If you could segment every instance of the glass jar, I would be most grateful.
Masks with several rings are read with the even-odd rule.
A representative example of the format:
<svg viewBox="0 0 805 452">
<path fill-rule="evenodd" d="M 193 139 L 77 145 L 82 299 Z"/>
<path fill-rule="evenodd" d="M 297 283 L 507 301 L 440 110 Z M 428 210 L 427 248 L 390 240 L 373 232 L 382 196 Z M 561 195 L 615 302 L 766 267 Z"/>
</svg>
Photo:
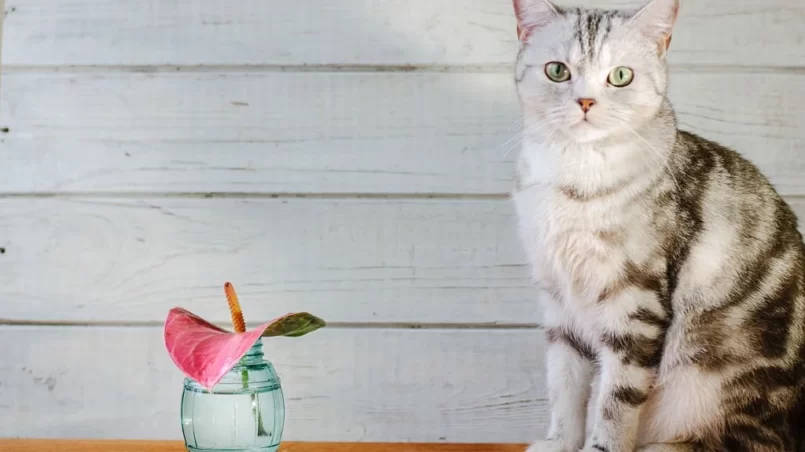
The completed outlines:
<svg viewBox="0 0 805 452">
<path fill-rule="evenodd" d="M 279 379 L 272 364 L 263 358 L 262 341 L 258 339 L 236 366 L 232 368 L 210 392 L 191 379 L 185 379 L 181 408 L 182 427 L 187 450 L 191 452 L 216 452 L 227 451 L 274 452 L 278 449 L 283 431 L 285 414 L 284 399 Z"/>
</svg>

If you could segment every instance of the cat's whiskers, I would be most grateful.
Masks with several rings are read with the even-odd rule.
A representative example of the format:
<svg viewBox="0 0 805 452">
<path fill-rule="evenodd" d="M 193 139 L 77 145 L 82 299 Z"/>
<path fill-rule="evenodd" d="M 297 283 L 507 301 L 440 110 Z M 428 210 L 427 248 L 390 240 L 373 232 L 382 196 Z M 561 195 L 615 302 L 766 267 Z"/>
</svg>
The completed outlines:
<svg viewBox="0 0 805 452">
<path fill-rule="evenodd" d="M 507 156 L 510 152 L 520 146 L 529 134 L 532 134 L 543 131 L 550 127 L 550 132 L 555 131 L 556 127 L 551 127 L 551 123 L 554 119 L 554 117 L 562 112 L 562 108 L 552 107 L 545 110 L 545 119 L 534 123 L 524 128 L 499 146 L 499 149 L 503 150 L 503 157 Z"/>
<path fill-rule="evenodd" d="M 543 120 L 528 127 L 517 133 L 503 144 L 499 148 L 503 150 L 503 157 L 507 156 L 510 152 L 520 146 L 530 133 L 531 134 L 543 130 L 550 125 L 548 120 Z"/>
<path fill-rule="evenodd" d="M 632 127 L 627 122 L 625 118 L 614 117 L 619 120 L 618 126 L 619 125 L 623 127 L 640 140 L 649 148 L 652 153 L 650 155 L 654 158 L 654 162 L 662 166 L 665 171 L 670 177 L 678 193 L 681 192 L 681 188 L 669 165 L 667 158 L 663 158 L 662 153 Z"/>
</svg>

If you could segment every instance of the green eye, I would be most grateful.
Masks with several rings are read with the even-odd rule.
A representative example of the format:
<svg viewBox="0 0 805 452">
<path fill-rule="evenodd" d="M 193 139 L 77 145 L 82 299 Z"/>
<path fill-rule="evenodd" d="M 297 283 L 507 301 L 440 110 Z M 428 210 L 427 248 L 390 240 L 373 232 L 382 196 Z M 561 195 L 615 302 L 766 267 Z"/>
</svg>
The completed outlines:
<svg viewBox="0 0 805 452">
<path fill-rule="evenodd" d="M 550 62 L 545 65 L 545 73 L 548 78 L 553 81 L 559 83 L 565 82 L 571 79 L 571 75 L 570 71 L 565 64 L 558 62 Z"/>
<path fill-rule="evenodd" d="M 632 82 L 634 77 L 634 73 L 632 69 L 625 67 L 617 67 L 611 71 L 608 77 L 608 83 L 613 86 L 618 87 L 623 87 L 627 86 Z"/>
</svg>

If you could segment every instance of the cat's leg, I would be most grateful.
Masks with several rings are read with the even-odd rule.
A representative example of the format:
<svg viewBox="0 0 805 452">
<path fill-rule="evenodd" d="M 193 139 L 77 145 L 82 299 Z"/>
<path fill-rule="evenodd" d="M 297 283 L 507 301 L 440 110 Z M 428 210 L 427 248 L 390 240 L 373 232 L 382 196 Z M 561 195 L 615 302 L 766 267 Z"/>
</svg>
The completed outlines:
<svg viewBox="0 0 805 452">
<path fill-rule="evenodd" d="M 635 270 L 630 275 L 631 280 L 621 282 L 618 288 L 602 295 L 596 313 L 601 335 L 598 353 L 600 368 L 600 384 L 594 412 L 594 425 L 592 434 L 585 447 L 585 451 L 600 452 L 631 452 L 635 450 L 641 411 L 653 386 L 661 360 L 665 336 L 670 320 L 670 315 L 657 296 L 659 281 Z"/>
<path fill-rule="evenodd" d="M 601 382 L 595 410 L 595 424 L 592 435 L 585 450 L 593 452 L 634 452 L 641 409 L 647 399 L 649 390 L 655 375 L 651 367 L 645 367 L 629 362 L 617 353 L 610 350 L 601 350 Z"/>
<path fill-rule="evenodd" d="M 546 334 L 548 341 L 546 356 L 547 382 L 551 413 L 551 420 L 547 440 L 533 443 L 527 452 L 553 451 L 560 452 L 578 452 L 583 446 L 585 438 L 586 414 L 592 376 L 592 362 L 593 356 L 591 350 L 572 335 L 561 328 L 547 328 Z"/>
</svg>

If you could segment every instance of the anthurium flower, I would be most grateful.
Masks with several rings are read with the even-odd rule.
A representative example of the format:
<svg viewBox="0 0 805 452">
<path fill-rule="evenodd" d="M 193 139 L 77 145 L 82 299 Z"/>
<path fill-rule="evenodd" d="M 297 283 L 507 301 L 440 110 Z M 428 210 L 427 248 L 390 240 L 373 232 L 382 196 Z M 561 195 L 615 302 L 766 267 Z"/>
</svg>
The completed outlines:
<svg viewBox="0 0 805 452">
<path fill-rule="evenodd" d="M 182 308 L 177 307 L 170 310 L 164 325 L 164 341 L 169 354 L 176 366 L 189 378 L 195 381 L 206 389 L 211 390 L 243 357 L 254 344 L 262 337 L 275 337 L 279 336 L 298 337 L 326 326 L 325 321 L 307 312 L 286 314 L 250 330 L 246 330 L 239 304 L 231 284 L 227 283 L 225 287 L 236 332 L 231 332 L 217 326 Z"/>
</svg>

